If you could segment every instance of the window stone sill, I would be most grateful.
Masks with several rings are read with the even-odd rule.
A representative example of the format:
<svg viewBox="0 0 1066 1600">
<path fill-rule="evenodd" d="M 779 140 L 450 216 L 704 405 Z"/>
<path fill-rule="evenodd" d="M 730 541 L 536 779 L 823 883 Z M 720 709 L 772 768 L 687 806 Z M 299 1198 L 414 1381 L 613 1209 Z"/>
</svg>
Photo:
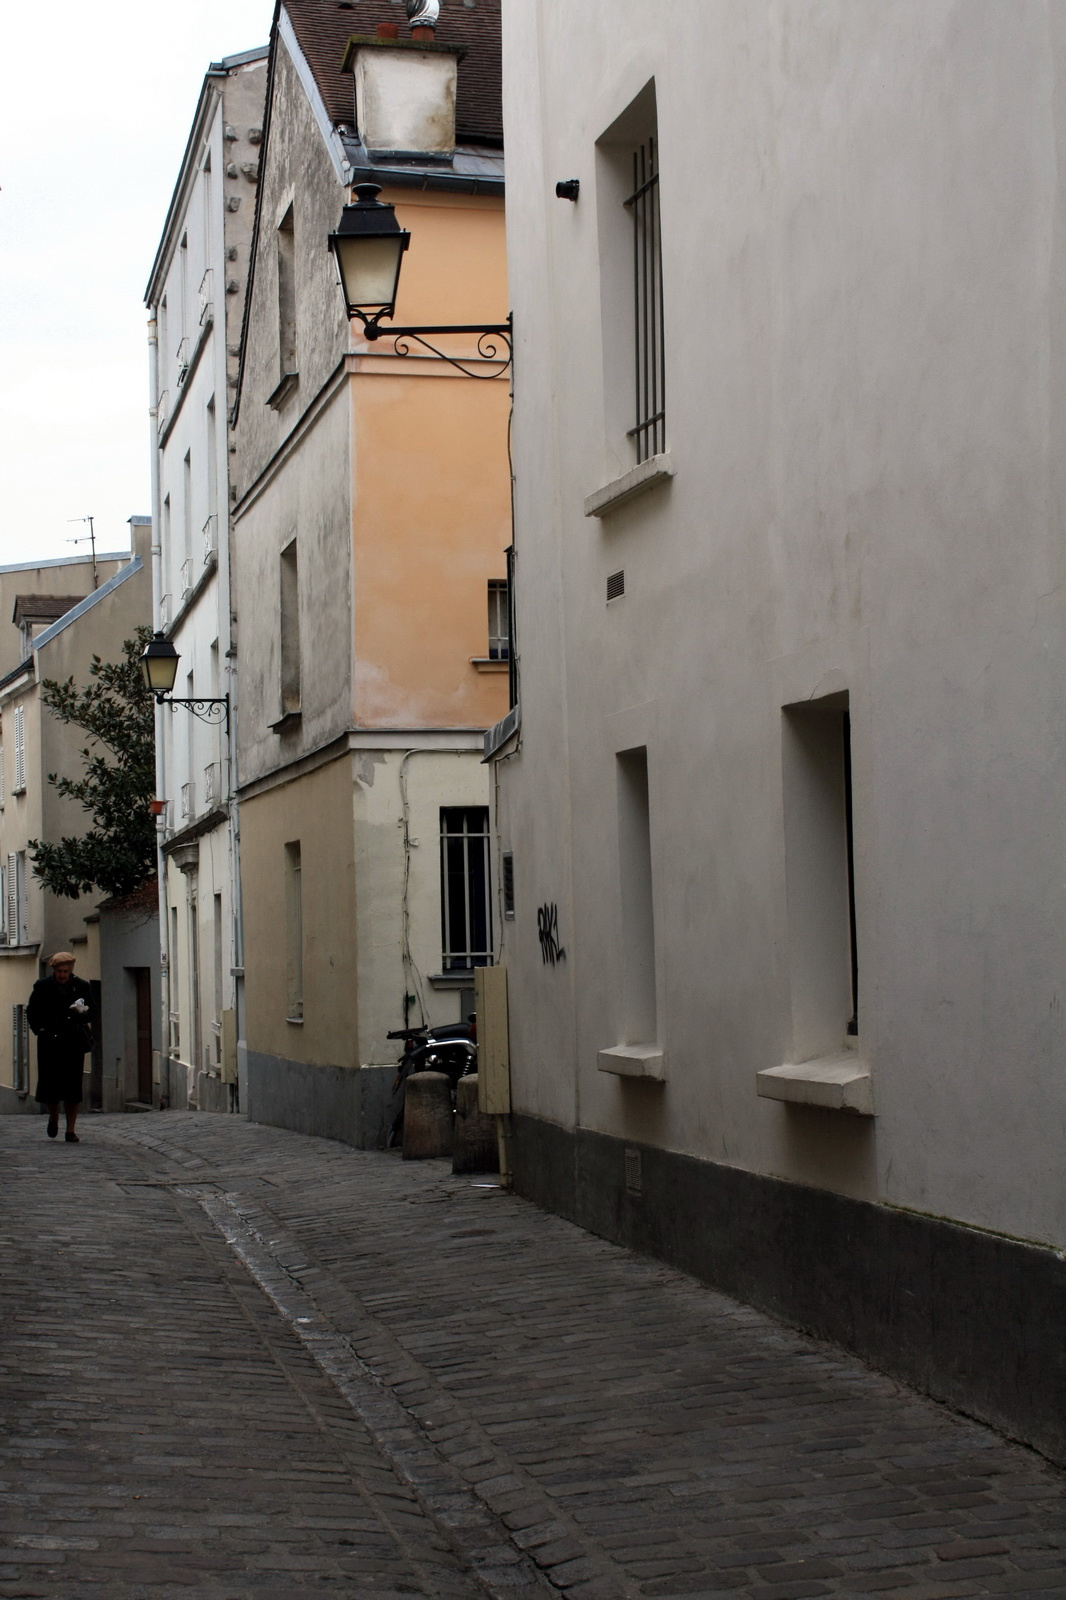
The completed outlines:
<svg viewBox="0 0 1066 1600">
<path fill-rule="evenodd" d="M 302 721 L 302 711 L 294 710 L 283 714 L 281 718 L 269 725 L 271 731 L 279 735 L 291 732 L 298 728 Z"/>
<path fill-rule="evenodd" d="M 508 661 L 487 657 L 474 657 L 469 659 L 479 673 L 506 673 L 510 667 Z"/>
<path fill-rule="evenodd" d="M 284 375 L 278 385 L 266 399 L 265 404 L 276 411 L 282 406 L 296 389 L 299 381 L 299 373 L 293 372 Z"/>
<path fill-rule="evenodd" d="M 588 496 L 584 502 L 584 513 L 586 517 L 604 518 L 674 475 L 675 467 L 672 455 L 667 451 L 645 461 Z"/>
<path fill-rule="evenodd" d="M 642 1078 L 663 1083 L 667 1077 L 665 1052 L 656 1044 L 619 1045 L 597 1053 L 597 1070 L 623 1077 Z"/>
<path fill-rule="evenodd" d="M 865 1116 L 874 1116 L 872 1077 L 868 1063 L 854 1050 L 846 1050 L 837 1054 L 798 1064 L 786 1064 L 757 1072 L 757 1092 L 761 1097 L 843 1111 Z"/>
</svg>

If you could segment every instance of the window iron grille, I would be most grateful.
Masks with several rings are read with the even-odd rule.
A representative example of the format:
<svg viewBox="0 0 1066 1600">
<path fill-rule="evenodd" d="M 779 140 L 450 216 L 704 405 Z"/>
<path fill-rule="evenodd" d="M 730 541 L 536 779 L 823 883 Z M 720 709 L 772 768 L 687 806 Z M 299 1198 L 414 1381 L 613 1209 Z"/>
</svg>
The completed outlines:
<svg viewBox="0 0 1066 1600">
<path fill-rule="evenodd" d="M 216 805 L 220 798 L 220 763 L 213 762 L 204 767 L 204 791 L 205 805 Z"/>
<path fill-rule="evenodd" d="M 217 516 L 213 512 L 204 523 L 202 532 L 203 538 L 203 560 L 206 567 L 217 553 Z"/>
<path fill-rule="evenodd" d="M 212 289 L 213 271 L 210 267 L 205 270 L 200 286 L 198 296 L 199 322 L 201 326 L 213 316 L 213 296 Z"/>
<path fill-rule="evenodd" d="M 651 136 L 633 152 L 633 191 L 624 203 L 632 216 L 634 251 L 635 361 L 636 421 L 627 434 L 636 444 L 638 464 L 665 451 L 665 397 L 664 318 L 657 139 Z"/>
<path fill-rule="evenodd" d="M 195 801 L 194 782 L 185 782 L 181 787 L 181 798 L 180 802 L 181 814 L 183 818 L 193 817 L 195 813 Z"/>
<path fill-rule="evenodd" d="M 180 584 L 183 598 L 191 591 L 193 584 L 192 566 L 193 565 L 191 557 L 183 561 L 180 571 Z"/>
<path fill-rule="evenodd" d="M 510 656 L 510 624 L 507 580 L 490 580 L 488 584 L 488 614 L 489 618 L 488 655 L 491 660 L 508 661 Z"/>
<path fill-rule="evenodd" d="M 492 928 L 489 865 L 489 813 L 487 807 L 450 807 L 441 809 L 441 858 L 442 970 L 446 972 L 466 970 L 492 964 Z"/>
</svg>

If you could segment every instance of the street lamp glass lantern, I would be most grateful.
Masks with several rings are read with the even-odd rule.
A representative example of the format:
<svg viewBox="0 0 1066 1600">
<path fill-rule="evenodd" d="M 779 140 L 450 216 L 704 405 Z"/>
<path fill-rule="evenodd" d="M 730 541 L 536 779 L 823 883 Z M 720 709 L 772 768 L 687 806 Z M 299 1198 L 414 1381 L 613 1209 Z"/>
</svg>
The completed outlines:
<svg viewBox="0 0 1066 1600">
<path fill-rule="evenodd" d="M 380 185 L 366 183 L 355 186 L 356 201 L 344 207 L 337 230 L 329 236 L 329 246 L 335 255 L 349 317 L 358 316 L 364 321 L 392 315 L 395 307 L 402 257 L 409 245 L 410 233 L 400 228 L 393 205 L 379 201 Z"/>
<path fill-rule="evenodd" d="M 172 642 L 161 633 L 157 631 L 147 645 L 141 657 L 141 668 L 146 687 L 158 696 L 170 693 L 173 689 L 176 678 L 179 656 Z"/>
</svg>

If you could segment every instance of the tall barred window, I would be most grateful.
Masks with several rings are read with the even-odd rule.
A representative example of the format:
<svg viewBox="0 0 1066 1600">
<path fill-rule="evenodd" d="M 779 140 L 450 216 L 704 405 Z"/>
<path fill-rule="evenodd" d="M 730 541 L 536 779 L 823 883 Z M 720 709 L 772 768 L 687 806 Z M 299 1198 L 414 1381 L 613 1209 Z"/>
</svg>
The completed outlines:
<svg viewBox="0 0 1066 1600">
<path fill-rule="evenodd" d="M 657 137 L 652 133 L 634 150 L 632 158 L 633 189 L 624 203 L 631 215 L 633 239 L 634 338 L 635 358 L 635 422 L 629 433 L 636 446 L 638 463 L 665 451 L 665 393 L 664 318 Z"/>
</svg>

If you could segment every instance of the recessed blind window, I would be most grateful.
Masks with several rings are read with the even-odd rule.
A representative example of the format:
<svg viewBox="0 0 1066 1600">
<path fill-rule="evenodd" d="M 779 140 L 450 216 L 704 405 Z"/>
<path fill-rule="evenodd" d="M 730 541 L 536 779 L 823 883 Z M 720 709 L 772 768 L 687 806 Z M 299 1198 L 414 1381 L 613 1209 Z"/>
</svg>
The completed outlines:
<svg viewBox="0 0 1066 1600">
<path fill-rule="evenodd" d="M 462 970 L 492 964 L 492 934 L 489 875 L 489 815 L 487 807 L 450 807 L 441 809 L 441 883 L 443 971 Z"/>
</svg>

